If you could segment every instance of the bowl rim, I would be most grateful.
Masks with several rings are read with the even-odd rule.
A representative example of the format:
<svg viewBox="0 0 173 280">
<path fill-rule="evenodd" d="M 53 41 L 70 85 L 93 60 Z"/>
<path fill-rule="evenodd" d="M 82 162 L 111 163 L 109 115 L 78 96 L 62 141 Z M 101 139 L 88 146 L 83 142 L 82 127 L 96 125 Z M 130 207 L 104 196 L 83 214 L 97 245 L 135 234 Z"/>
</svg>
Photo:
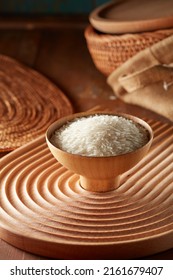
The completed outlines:
<svg viewBox="0 0 173 280">
<path fill-rule="evenodd" d="M 77 158 L 84 158 L 101 159 L 105 159 L 117 157 L 123 157 L 124 155 L 128 155 L 137 153 L 141 150 L 148 146 L 150 147 L 152 143 L 154 136 L 154 135 L 153 131 L 151 127 L 147 122 L 140 118 L 136 116 L 130 114 L 124 113 L 106 111 L 102 111 L 92 112 L 86 111 L 88 112 L 82 112 L 69 115 L 61 118 L 52 123 L 47 129 L 46 133 L 45 134 L 47 144 L 56 149 L 63 154 L 66 155 L 68 154 Z M 57 128 L 57 129 L 65 125 L 65 123 L 73 121 L 75 119 L 85 117 L 93 116 L 96 115 L 109 115 L 121 117 L 131 120 L 135 123 L 136 123 L 140 125 L 146 129 L 148 133 L 149 139 L 145 145 L 141 146 L 141 147 L 129 152 L 123 153 L 117 155 L 101 156 L 91 156 L 76 154 L 65 151 L 54 145 L 50 140 L 51 135 L 52 135 L 51 131 L 53 127 L 57 125 Z"/>
</svg>

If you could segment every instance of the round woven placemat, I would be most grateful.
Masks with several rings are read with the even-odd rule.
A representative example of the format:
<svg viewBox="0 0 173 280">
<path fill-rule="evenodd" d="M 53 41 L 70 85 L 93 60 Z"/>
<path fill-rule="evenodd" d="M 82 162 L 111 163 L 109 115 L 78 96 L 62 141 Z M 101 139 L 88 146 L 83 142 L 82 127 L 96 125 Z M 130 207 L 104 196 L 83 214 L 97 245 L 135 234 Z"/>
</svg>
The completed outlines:
<svg viewBox="0 0 173 280">
<path fill-rule="evenodd" d="M 41 74 L 11 58 L 0 54 L 0 152 L 4 152 L 12 150 L 34 139 L 44 133 L 49 125 L 57 119 L 73 112 L 72 106 L 67 97 L 62 92 L 62 91 Z"/>
</svg>

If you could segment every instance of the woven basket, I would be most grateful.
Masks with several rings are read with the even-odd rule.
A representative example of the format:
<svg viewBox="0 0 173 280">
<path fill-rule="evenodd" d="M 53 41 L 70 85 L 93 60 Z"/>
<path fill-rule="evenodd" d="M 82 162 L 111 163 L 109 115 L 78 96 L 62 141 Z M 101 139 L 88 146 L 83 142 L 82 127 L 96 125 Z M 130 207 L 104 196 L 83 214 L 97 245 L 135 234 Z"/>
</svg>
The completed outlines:
<svg viewBox="0 0 173 280">
<path fill-rule="evenodd" d="M 118 67 L 131 57 L 140 51 L 156 43 L 173 34 L 173 29 L 159 30 L 153 32 L 149 32 L 134 34 L 113 35 L 101 33 L 97 31 L 90 25 L 86 29 L 84 34 L 86 39 L 89 51 L 97 69 L 107 76 L 110 74 Z"/>
</svg>

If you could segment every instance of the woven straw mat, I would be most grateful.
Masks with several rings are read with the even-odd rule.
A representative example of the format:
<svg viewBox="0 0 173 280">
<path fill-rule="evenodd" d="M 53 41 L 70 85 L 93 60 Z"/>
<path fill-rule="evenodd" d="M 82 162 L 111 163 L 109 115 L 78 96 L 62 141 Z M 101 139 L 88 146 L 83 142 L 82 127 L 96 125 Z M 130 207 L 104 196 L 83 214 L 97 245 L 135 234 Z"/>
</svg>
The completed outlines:
<svg viewBox="0 0 173 280">
<path fill-rule="evenodd" d="M 67 98 L 58 87 L 57 87 L 46 78 L 37 72 L 27 67 L 13 59 L 3 55 L 0 55 L 0 152 L 4 152 L 12 150 L 34 139 L 44 133 L 50 124 L 59 118 L 72 113 L 73 111 L 71 104 Z"/>
</svg>

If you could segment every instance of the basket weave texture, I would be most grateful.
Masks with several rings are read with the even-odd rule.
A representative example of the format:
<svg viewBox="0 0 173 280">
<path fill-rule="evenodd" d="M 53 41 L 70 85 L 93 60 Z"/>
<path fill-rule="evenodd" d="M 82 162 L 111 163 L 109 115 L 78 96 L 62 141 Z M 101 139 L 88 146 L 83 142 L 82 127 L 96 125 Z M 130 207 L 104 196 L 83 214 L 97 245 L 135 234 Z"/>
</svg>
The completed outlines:
<svg viewBox="0 0 173 280">
<path fill-rule="evenodd" d="M 30 141 L 43 134 L 51 123 L 60 118 L 73 112 L 71 104 L 67 98 L 58 87 L 57 87 L 45 77 L 39 73 L 29 68 L 15 60 L 4 55 L 0 55 L 0 152 L 4 152 L 12 150 Z"/>
<path fill-rule="evenodd" d="M 136 54 L 140 51 L 148 47 L 149 47 L 158 42 L 173 34 L 173 29 L 158 30 L 153 32 L 149 32 L 133 34 L 129 34 L 115 35 L 101 33 L 97 31 L 90 25 L 85 29 L 85 36 L 88 48 L 94 63 L 98 70 L 102 72 L 106 77 L 110 74 L 118 67 L 130 58 Z"/>
</svg>

